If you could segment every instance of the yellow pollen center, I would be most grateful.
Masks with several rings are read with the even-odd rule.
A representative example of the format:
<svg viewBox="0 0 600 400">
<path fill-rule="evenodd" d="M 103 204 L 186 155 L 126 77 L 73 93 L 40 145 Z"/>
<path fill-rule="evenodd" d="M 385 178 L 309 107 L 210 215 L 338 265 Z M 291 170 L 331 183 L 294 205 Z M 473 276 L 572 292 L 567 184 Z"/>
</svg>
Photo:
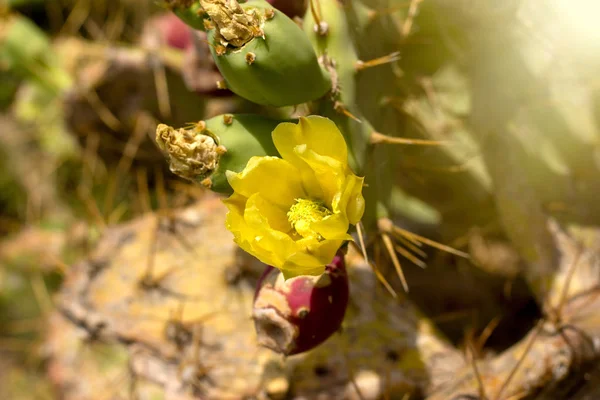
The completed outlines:
<svg viewBox="0 0 600 400">
<path fill-rule="evenodd" d="M 296 199 L 296 203 L 292 206 L 287 214 L 288 220 L 299 235 L 305 238 L 312 237 L 322 240 L 322 237 L 315 231 L 311 227 L 312 223 L 320 221 L 333 213 L 321 202 L 307 199 Z"/>
</svg>

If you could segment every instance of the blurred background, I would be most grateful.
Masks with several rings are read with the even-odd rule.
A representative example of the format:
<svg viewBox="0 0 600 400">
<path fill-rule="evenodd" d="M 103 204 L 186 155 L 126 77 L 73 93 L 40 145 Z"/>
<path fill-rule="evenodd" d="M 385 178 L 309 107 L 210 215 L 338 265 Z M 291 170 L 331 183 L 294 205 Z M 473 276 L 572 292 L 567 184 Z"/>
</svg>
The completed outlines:
<svg viewBox="0 0 600 400">
<path fill-rule="evenodd" d="M 72 264 L 86 257 L 105 228 L 155 210 L 188 205 L 200 194 L 198 189 L 170 174 L 163 157 L 154 144 L 154 131 L 158 121 L 178 126 L 222 113 L 253 108 L 227 93 L 216 93 L 216 82 L 220 77 L 201 38 L 194 39 L 184 24 L 153 0 L 65 0 L 1 0 L 0 5 L 0 347 L 0 399 L 60 398 L 59 393 L 50 390 L 44 343 L 49 332 L 49 319 L 55 308 L 53 297 Z"/>
<path fill-rule="evenodd" d="M 421 261 L 404 257 L 414 302 L 429 315 L 457 348 L 465 349 L 466 338 L 483 337 L 477 356 L 503 351 L 524 337 L 544 312 L 539 289 L 532 282 L 549 271 L 527 269 L 535 252 L 544 247 L 545 236 L 535 228 L 545 224 L 536 219 L 551 215 L 561 222 L 592 226 L 599 224 L 600 114 L 600 3 L 593 0 L 516 0 L 365 1 L 370 11 L 355 27 L 355 44 L 363 61 L 399 50 L 400 60 L 379 70 L 371 67 L 357 78 L 360 108 L 378 130 L 389 135 L 436 140 L 455 139 L 462 145 L 439 149 L 395 147 L 394 177 L 402 205 L 395 216 L 406 228 L 469 252 L 473 260 L 469 262 L 431 252 L 428 271 L 415 268 Z M 82 320 L 68 315 L 56 299 L 70 296 L 61 286 L 74 278 L 73 266 L 99 257 L 110 231 L 149 215 L 161 217 L 203 201 L 208 195 L 204 190 L 172 175 L 153 139 L 158 122 L 178 127 L 224 113 L 251 112 L 276 116 L 280 111 L 257 106 L 215 87 L 220 78 L 202 33 L 193 33 L 155 0 L 0 0 L 0 399 L 135 398 L 129 380 L 128 343 L 113 342 L 87 346 L 94 339 L 89 325 L 79 334 Z M 299 0 L 274 0 L 275 5 L 292 17 L 303 15 L 306 4 Z M 146 268 L 149 251 L 141 250 L 128 259 L 126 267 Z M 96 381 L 97 387 L 114 385 L 119 390 L 86 392 L 77 386 L 79 380 Z M 150 390 L 142 398 L 163 398 Z"/>
</svg>

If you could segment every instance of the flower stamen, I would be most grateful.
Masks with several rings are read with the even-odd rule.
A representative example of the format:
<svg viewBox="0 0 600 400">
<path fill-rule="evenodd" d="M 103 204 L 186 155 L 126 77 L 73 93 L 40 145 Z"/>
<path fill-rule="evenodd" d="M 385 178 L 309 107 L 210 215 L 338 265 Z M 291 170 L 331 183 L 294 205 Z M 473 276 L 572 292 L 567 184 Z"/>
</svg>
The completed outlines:
<svg viewBox="0 0 600 400">
<path fill-rule="evenodd" d="M 299 235 L 305 238 L 312 237 L 321 240 L 323 239 L 320 234 L 311 228 L 312 223 L 321 221 L 328 216 L 333 214 L 324 204 L 323 202 L 309 199 L 301 199 L 296 199 L 296 203 L 292 206 L 287 214 L 288 220 Z"/>
</svg>

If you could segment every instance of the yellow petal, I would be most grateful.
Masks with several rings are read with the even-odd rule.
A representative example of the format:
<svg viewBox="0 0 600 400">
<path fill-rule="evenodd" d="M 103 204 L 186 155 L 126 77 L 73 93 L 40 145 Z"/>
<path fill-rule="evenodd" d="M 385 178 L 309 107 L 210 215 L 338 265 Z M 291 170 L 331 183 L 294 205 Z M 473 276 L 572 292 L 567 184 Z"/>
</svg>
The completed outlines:
<svg viewBox="0 0 600 400">
<path fill-rule="evenodd" d="M 289 266 L 281 269 L 283 275 L 286 280 L 297 276 L 306 275 L 318 276 L 325 272 L 325 266 L 318 265 L 314 267 L 309 267 L 307 261 L 301 261 L 304 263 L 299 265 L 291 263 L 285 264 Z"/>
<path fill-rule="evenodd" d="M 365 200 L 362 193 L 363 182 L 364 178 L 357 178 L 360 179 L 360 183 L 354 186 L 353 190 L 348 201 L 346 212 L 348 218 L 351 224 L 355 225 L 361 220 L 365 210 Z"/>
<path fill-rule="evenodd" d="M 270 265 L 277 262 L 276 255 L 264 249 L 254 246 L 256 233 L 246 222 L 243 215 L 246 201 L 245 197 L 234 193 L 230 198 L 223 201 L 229 210 L 226 217 L 226 227 L 233 233 L 235 243 L 247 252 L 258 258 L 261 261 Z"/>
<path fill-rule="evenodd" d="M 300 158 L 305 162 L 304 167 L 300 168 L 306 175 L 312 175 L 320 188 L 321 200 L 330 207 L 331 207 L 334 196 L 342 189 L 345 178 L 346 169 L 344 164 L 335 159 L 326 156 L 322 156 L 311 150 L 302 148 L 302 146 L 298 146 L 297 153 Z M 304 172 L 308 169 L 311 172 Z"/>
<path fill-rule="evenodd" d="M 317 154 L 333 158 L 345 165 L 348 163 L 348 156 L 346 143 L 343 136 L 337 127 L 334 122 L 324 117 L 316 116 L 309 116 L 307 117 L 301 117 L 298 124 L 290 123 L 282 123 L 277 126 L 272 134 L 273 141 L 281 156 L 296 166 L 300 166 L 302 163 L 295 154 L 294 149 L 299 145 L 306 145 L 308 149 L 315 151 Z"/>
<path fill-rule="evenodd" d="M 226 206 L 230 212 L 235 212 L 239 214 L 239 215 L 243 215 L 243 212 L 246 206 L 247 198 L 239 193 L 234 193 L 228 198 L 223 200 L 223 202 Z"/>
<path fill-rule="evenodd" d="M 315 231 L 325 239 L 352 240 L 352 236 L 348 234 L 349 222 L 345 214 L 340 213 L 329 216 L 320 221 L 311 224 L 311 229 Z"/>
<path fill-rule="evenodd" d="M 365 207 L 365 202 L 362 193 L 364 178 L 358 177 L 352 174 L 347 175 L 343 186 L 343 190 L 335 197 L 332 203 L 332 211 L 335 213 L 341 213 L 347 216 L 349 222 L 355 225 L 361 220 Z"/>
<path fill-rule="evenodd" d="M 324 272 L 326 265 L 332 262 L 332 261 L 343 242 L 342 240 L 327 240 L 319 241 L 308 239 L 303 239 L 298 242 L 305 249 L 290 256 L 286 261 L 282 269 L 285 278 L 301 275 L 318 275 Z"/>
<path fill-rule="evenodd" d="M 260 193 L 262 197 L 280 206 L 289 208 L 293 203 L 295 199 L 305 196 L 299 174 L 296 168 L 288 162 L 276 157 L 252 157 L 242 172 L 236 173 L 227 170 L 227 179 L 234 191 L 248 198 L 256 193 Z"/>
<path fill-rule="evenodd" d="M 255 194 L 248 199 L 244 213 L 244 219 L 248 227 L 250 228 L 249 239 L 255 252 L 262 253 L 266 252 L 270 253 L 270 264 L 277 268 L 281 268 L 289 256 L 298 250 L 298 245 L 286 232 L 292 229 L 285 214 L 281 215 L 275 206 L 262 198 L 259 194 Z M 265 262 L 258 256 L 256 257 Z M 283 228 L 279 231 L 277 228 Z"/>
<path fill-rule="evenodd" d="M 311 255 L 306 253 L 299 252 L 294 258 L 293 260 L 288 260 L 281 269 L 285 279 L 288 279 L 296 276 L 305 275 L 312 275 L 314 276 L 322 274 L 325 270 L 325 266 L 320 263 L 318 259 Z"/>
<path fill-rule="evenodd" d="M 287 211 L 277 206 L 264 198 L 258 193 L 256 193 L 249 198 L 246 204 L 244 216 L 248 224 L 256 229 L 263 229 L 270 228 L 287 234 L 292 228 L 287 216 Z"/>
</svg>

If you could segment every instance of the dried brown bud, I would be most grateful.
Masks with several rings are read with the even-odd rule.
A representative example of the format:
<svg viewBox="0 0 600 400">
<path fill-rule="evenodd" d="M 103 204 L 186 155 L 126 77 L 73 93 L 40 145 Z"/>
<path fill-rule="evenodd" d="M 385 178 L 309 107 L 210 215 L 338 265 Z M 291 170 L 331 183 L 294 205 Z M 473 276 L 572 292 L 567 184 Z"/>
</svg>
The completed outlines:
<svg viewBox="0 0 600 400">
<path fill-rule="evenodd" d="M 250 12 L 246 12 L 239 4 L 236 0 L 200 0 L 200 3 L 213 22 L 215 23 L 220 42 L 225 46 L 241 47 L 255 37 L 257 28 L 260 29 L 261 20 L 257 13 Z"/>
<path fill-rule="evenodd" d="M 160 124 L 157 128 L 156 133 L 156 141 L 159 147 L 166 155 L 168 159 L 170 170 L 177 175 L 190 180 L 201 181 L 208 177 L 217 167 L 221 153 L 223 152 L 218 149 L 218 145 L 213 137 L 204 133 L 199 129 L 176 129 L 164 124 Z"/>
</svg>

